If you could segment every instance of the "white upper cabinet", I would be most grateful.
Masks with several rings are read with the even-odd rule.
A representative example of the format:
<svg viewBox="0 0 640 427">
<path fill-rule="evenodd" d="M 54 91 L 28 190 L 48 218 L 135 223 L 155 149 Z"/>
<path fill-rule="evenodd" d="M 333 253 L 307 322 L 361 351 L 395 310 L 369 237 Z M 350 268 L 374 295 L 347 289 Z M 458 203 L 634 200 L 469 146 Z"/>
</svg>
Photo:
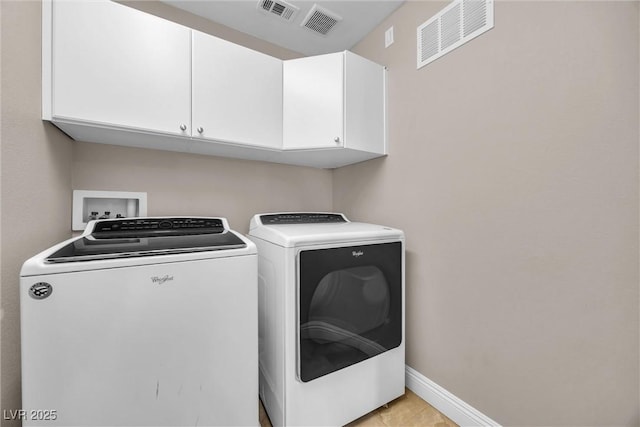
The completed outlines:
<svg viewBox="0 0 640 427">
<path fill-rule="evenodd" d="M 344 52 L 284 61 L 283 106 L 283 148 L 288 149 L 341 148 L 382 155 L 386 154 L 385 101 L 385 71 L 383 67 L 348 51 Z"/>
<path fill-rule="evenodd" d="M 43 7 L 52 7 L 52 20 L 42 26 L 51 25 L 51 34 L 43 34 L 43 43 L 51 43 L 51 79 L 42 81 L 51 85 L 51 104 L 44 106 L 44 117 L 48 113 L 55 119 L 89 122 L 178 135 L 189 135 L 191 124 L 191 33 L 190 29 L 117 3 L 106 1 L 56 1 Z"/>
<path fill-rule="evenodd" d="M 197 31 L 193 31 L 193 51 L 192 110 L 193 136 L 213 140 L 278 149 L 282 148 L 282 61 L 278 59 Z"/>
<path fill-rule="evenodd" d="M 106 0 L 42 0 L 42 118 L 51 121 L 75 140 L 327 168 L 335 168 L 386 155 L 385 96 L 385 71 L 383 67 L 349 52 L 344 52 L 284 61 L 191 29 L 118 3 Z"/>
</svg>

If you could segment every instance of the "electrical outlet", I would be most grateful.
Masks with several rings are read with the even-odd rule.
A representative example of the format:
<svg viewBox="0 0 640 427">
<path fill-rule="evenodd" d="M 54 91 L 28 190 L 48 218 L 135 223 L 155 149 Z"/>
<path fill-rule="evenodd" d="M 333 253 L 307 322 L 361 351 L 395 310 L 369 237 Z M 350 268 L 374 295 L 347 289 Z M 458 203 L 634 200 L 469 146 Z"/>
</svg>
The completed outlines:
<svg viewBox="0 0 640 427">
<path fill-rule="evenodd" d="M 394 33 L 393 26 L 391 27 L 385 31 L 385 48 L 388 48 L 394 41 Z"/>
</svg>

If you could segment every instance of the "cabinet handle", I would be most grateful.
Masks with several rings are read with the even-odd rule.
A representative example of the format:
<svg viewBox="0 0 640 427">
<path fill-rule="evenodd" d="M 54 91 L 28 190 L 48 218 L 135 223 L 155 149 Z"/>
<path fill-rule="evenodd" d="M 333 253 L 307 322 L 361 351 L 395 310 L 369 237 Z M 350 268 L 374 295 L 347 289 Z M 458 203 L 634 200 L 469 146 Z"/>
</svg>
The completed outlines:
<svg viewBox="0 0 640 427">
<path fill-rule="evenodd" d="M 339 143 L 340 141 L 340 137 L 335 137 L 334 140 L 334 142 Z"/>
<path fill-rule="evenodd" d="M 202 134 L 204 130 L 203 127 L 198 127 L 197 130 L 198 133 Z"/>
<path fill-rule="evenodd" d="M 180 127 L 181 130 L 184 131 L 188 128 L 187 127 L 186 124 L 181 124 Z"/>
</svg>

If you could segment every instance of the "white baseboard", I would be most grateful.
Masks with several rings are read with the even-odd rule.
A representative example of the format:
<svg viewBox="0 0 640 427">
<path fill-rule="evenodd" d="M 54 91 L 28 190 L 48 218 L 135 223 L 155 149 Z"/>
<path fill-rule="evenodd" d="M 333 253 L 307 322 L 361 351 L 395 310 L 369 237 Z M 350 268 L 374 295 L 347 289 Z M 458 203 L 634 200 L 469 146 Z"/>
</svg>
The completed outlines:
<svg viewBox="0 0 640 427">
<path fill-rule="evenodd" d="M 411 367 L 406 366 L 405 374 L 406 382 L 406 387 L 412 391 L 439 411 L 460 426 L 479 426 L 502 427 L 498 423 L 463 401 L 459 398 L 426 377 Z"/>
</svg>

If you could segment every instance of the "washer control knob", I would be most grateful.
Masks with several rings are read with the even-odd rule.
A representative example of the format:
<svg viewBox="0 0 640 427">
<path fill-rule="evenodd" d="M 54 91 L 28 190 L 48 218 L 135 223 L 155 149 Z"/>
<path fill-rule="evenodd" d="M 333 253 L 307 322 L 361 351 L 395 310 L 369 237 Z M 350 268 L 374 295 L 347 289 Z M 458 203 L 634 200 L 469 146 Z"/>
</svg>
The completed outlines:
<svg viewBox="0 0 640 427">
<path fill-rule="evenodd" d="M 167 220 L 164 220 L 159 222 L 158 227 L 161 229 L 169 229 L 173 228 L 173 224 L 172 222 Z"/>
<path fill-rule="evenodd" d="M 335 137 L 334 140 L 336 143 L 340 143 L 340 137 Z"/>
<path fill-rule="evenodd" d="M 197 130 L 198 133 L 202 134 L 204 130 L 203 127 L 198 127 Z"/>
<path fill-rule="evenodd" d="M 181 130 L 184 131 L 188 128 L 187 127 L 186 124 L 181 124 L 180 127 Z"/>
</svg>

